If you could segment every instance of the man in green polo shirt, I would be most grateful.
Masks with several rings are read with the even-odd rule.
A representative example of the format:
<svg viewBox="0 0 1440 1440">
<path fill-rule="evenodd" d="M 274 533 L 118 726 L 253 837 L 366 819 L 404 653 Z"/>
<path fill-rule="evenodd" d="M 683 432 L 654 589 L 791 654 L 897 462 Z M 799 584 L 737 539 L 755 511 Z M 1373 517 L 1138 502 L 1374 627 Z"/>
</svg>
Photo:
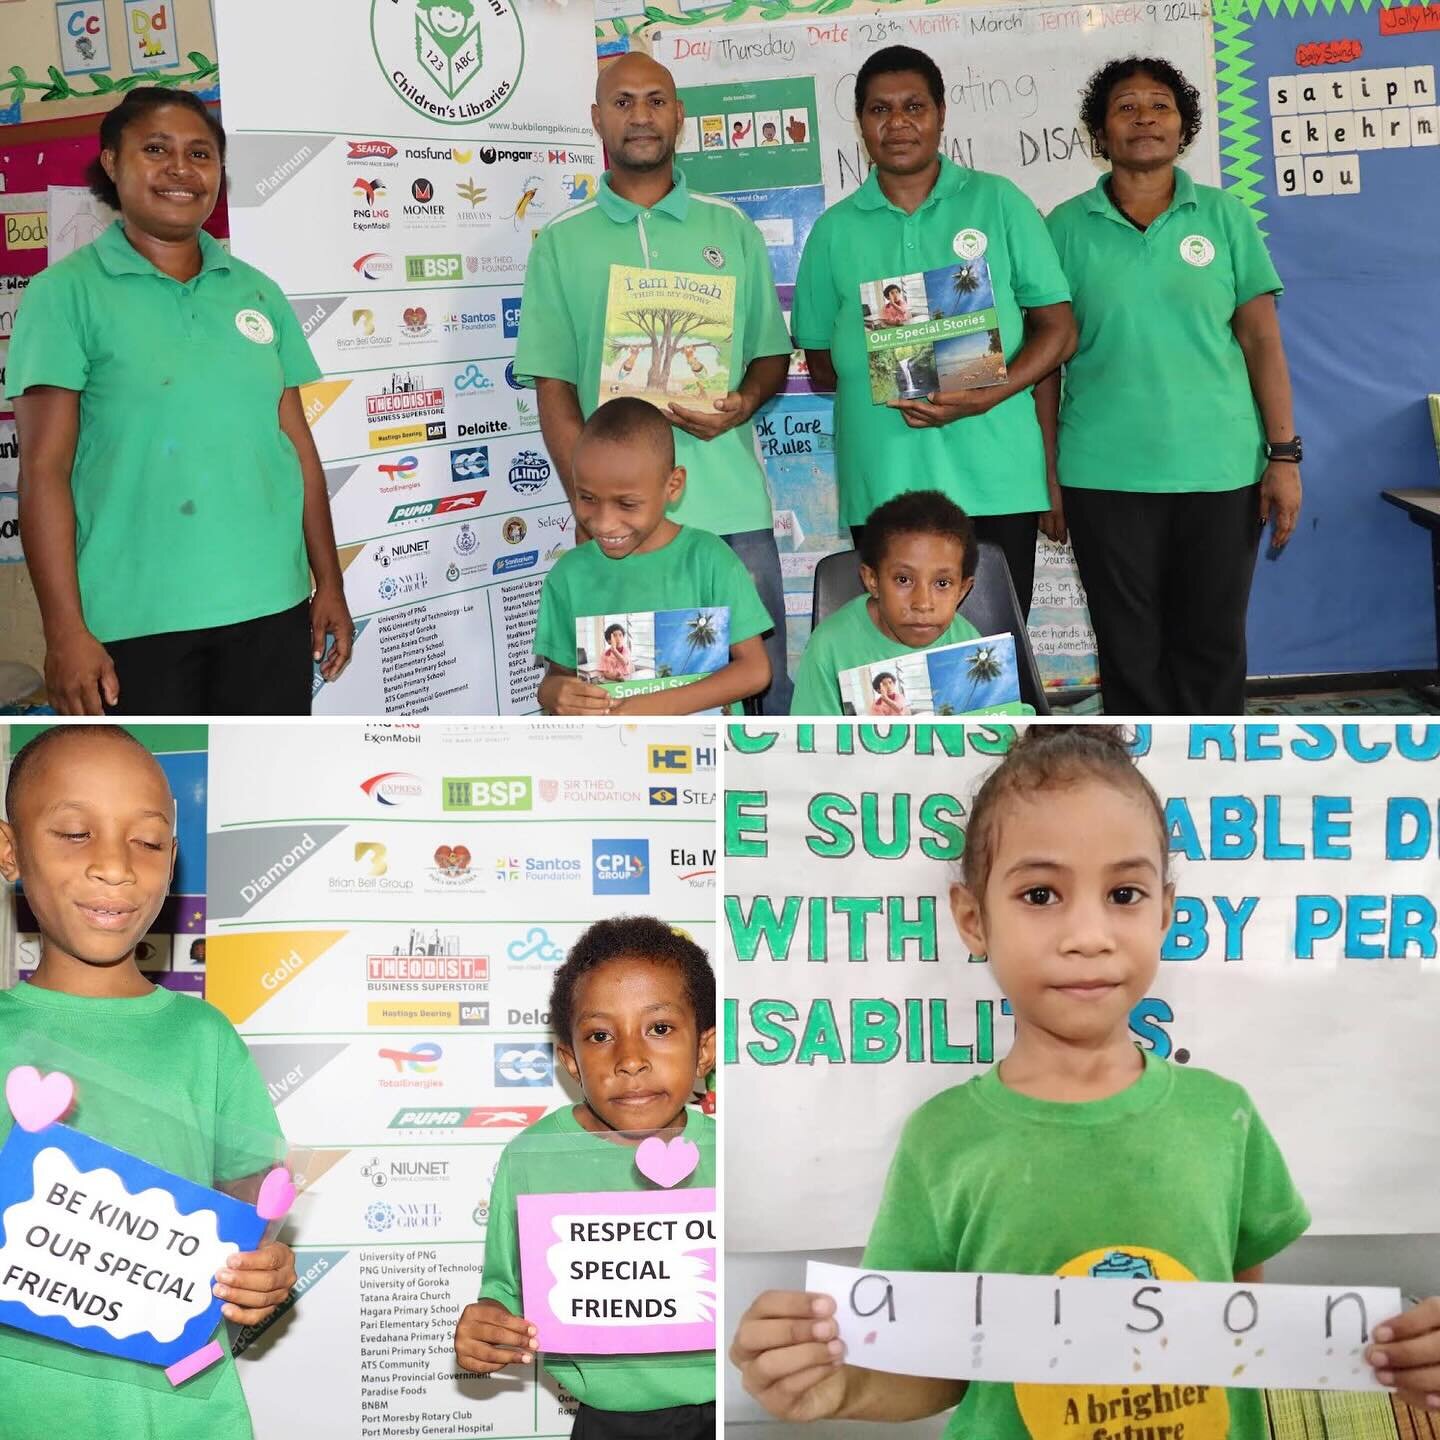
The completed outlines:
<svg viewBox="0 0 1440 1440">
<path fill-rule="evenodd" d="M 813 379 L 836 388 L 836 442 L 841 522 L 856 530 L 880 503 L 909 489 L 938 488 L 975 519 L 977 535 L 1003 548 L 1023 612 L 1030 607 L 1038 513 L 1048 510 L 1045 455 L 1030 388 L 1071 353 L 1074 337 L 1068 287 L 1037 209 L 1013 183 L 998 176 L 958 167 L 939 153 L 946 115 L 942 74 L 929 56 L 908 46 L 880 49 L 863 64 L 856 79 L 855 108 L 874 168 L 861 188 L 824 212 L 812 230 L 799 265 L 792 316 L 796 343 L 806 350 Z M 1008 374 L 1000 384 L 882 405 L 872 399 L 861 286 L 955 265 L 957 258 L 987 265 Z"/>
<path fill-rule="evenodd" d="M 776 628 L 765 640 L 774 678 L 761 703 L 765 714 L 789 714 L 791 688 L 786 669 L 784 602 L 771 505 L 750 418 L 783 385 L 791 350 L 763 238 L 751 220 L 728 201 L 691 192 L 672 159 L 684 112 L 668 70 L 644 55 L 631 54 L 603 69 L 591 118 L 611 160 L 595 199 L 575 207 L 548 224 L 535 241 L 528 264 L 515 366 L 517 378 L 536 387 L 543 436 L 567 492 L 571 490 L 570 457 L 585 419 L 598 407 L 611 267 L 625 266 L 676 272 L 703 278 L 734 277 L 735 305 L 727 393 L 709 404 L 671 405 L 666 413 L 676 431 L 676 463 L 687 471 L 687 485 L 670 518 L 721 535 L 743 561 Z M 714 358 L 707 350 L 694 363 Z"/>
</svg>

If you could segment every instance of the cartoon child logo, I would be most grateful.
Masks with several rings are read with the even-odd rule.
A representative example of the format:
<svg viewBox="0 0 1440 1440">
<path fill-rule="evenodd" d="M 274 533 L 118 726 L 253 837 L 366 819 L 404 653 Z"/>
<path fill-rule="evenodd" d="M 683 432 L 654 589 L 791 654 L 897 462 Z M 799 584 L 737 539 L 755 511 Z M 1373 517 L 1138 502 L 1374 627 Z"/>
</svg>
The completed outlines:
<svg viewBox="0 0 1440 1440">
<path fill-rule="evenodd" d="M 393 89 L 412 109 L 444 124 L 462 124 L 487 118 L 514 96 L 524 59 L 524 33 L 514 0 L 485 0 L 483 28 L 475 0 L 371 0 L 371 32 L 377 61 Z M 487 84 L 473 84 L 482 71 Z"/>
</svg>

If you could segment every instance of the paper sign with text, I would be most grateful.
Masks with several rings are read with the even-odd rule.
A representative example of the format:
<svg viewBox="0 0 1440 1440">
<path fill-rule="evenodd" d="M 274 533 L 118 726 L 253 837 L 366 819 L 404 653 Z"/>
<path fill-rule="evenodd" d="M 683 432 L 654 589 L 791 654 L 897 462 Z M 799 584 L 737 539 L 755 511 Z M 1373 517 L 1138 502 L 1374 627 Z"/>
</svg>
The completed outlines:
<svg viewBox="0 0 1440 1440">
<path fill-rule="evenodd" d="M 714 1349 L 717 1296 L 715 1190 L 708 1187 L 675 1192 L 594 1192 L 522 1195 L 517 1198 L 525 1317 L 537 1327 L 541 1351 L 580 1354 L 645 1354 Z"/>
<path fill-rule="evenodd" d="M 1374 1328 L 1402 1310 L 1397 1288 L 1170 1282 L 1001 1274 L 882 1272 L 809 1262 L 805 1288 L 835 1298 L 840 1336 L 850 1363 L 890 1372 L 941 1378 L 1062 1385 L 1167 1385 L 1330 1390 L 1382 1390 L 1363 1355 Z"/>
<path fill-rule="evenodd" d="M 172 1174 L 58 1123 L 31 1132 L 16 1124 L 0 1151 L 0 1323 L 84 1349 L 169 1368 L 204 1348 L 220 1322 L 222 1301 L 212 1295 L 213 1278 L 233 1253 L 255 1250 L 267 1225 L 254 1207 Z"/>
</svg>

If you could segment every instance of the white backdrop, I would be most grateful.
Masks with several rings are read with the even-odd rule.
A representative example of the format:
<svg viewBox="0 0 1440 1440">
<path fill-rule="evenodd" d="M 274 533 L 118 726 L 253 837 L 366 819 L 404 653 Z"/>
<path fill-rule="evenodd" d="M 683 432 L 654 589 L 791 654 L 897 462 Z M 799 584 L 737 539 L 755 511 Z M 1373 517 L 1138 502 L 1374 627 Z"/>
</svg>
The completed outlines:
<svg viewBox="0 0 1440 1440">
<path fill-rule="evenodd" d="M 1436 914 L 1440 725 L 1142 726 L 1143 768 L 1170 809 L 1178 911 L 1153 992 L 1131 1019 L 1138 1040 L 1164 1056 L 1213 1069 L 1246 1085 L 1277 1138 L 1314 1216 L 1313 1234 L 1427 1234 L 1439 1228 L 1440 1120 L 1431 1054 L 1440 987 Z M 733 726 L 726 752 L 727 1119 L 755 1142 L 748 1155 L 787 1156 L 785 1189 L 747 1182 L 738 1157 L 726 1199 L 730 1250 L 807 1250 L 863 1244 L 903 1118 L 929 1095 L 969 1078 L 1006 1053 L 1014 1028 L 985 964 L 973 962 L 954 931 L 945 900 L 971 797 L 1007 742 L 1007 727 L 801 726 L 785 733 Z"/>
<path fill-rule="evenodd" d="M 512 382 L 524 270 L 533 235 L 546 221 L 595 189 L 601 162 L 587 113 L 596 61 L 589 9 L 523 0 L 494 0 L 477 9 L 481 65 L 441 84 L 418 64 L 415 0 L 215 0 L 225 77 L 224 116 L 230 136 L 230 217 L 234 252 L 271 275 L 289 295 L 326 377 L 303 396 L 326 472 L 350 606 L 360 632 L 348 673 L 315 696 L 318 714 L 499 714 L 535 711 L 532 642 L 542 576 L 573 539 L 568 508 L 541 441 L 534 395 Z M 302 57 L 303 75 L 276 77 L 282 57 Z"/>
<path fill-rule="evenodd" d="M 568 1434 L 573 1403 L 553 1385 L 508 1375 L 457 1380 L 451 1340 L 460 1309 L 477 1295 L 491 1182 L 502 1146 L 541 1113 L 569 1102 L 548 1026 L 548 994 L 557 963 L 587 923 L 617 913 L 656 913 L 713 951 L 715 734 L 707 727 L 536 724 L 324 725 L 210 728 L 208 997 L 241 1029 L 268 1084 L 288 1140 L 302 1149 L 305 1186 L 284 1236 L 297 1248 L 298 1303 L 257 1337 L 244 1335 L 243 1373 L 259 1440 L 358 1440 L 390 1434 L 521 1436 Z"/>
</svg>

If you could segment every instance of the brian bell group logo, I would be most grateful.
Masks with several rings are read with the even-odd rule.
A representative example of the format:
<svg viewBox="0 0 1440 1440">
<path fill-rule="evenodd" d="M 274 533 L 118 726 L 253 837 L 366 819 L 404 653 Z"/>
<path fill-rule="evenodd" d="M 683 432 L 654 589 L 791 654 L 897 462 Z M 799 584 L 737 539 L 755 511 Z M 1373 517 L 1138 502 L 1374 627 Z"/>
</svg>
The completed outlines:
<svg viewBox="0 0 1440 1440">
<path fill-rule="evenodd" d="M 514 95 L 524 64 L 524 33 L 513 0 L 414 0 L 371 0 L 371 34 L 377 61 L 393 89 L 412 109 L 444 124 L 463 124 L 496 114 Z"/>
</svg>

